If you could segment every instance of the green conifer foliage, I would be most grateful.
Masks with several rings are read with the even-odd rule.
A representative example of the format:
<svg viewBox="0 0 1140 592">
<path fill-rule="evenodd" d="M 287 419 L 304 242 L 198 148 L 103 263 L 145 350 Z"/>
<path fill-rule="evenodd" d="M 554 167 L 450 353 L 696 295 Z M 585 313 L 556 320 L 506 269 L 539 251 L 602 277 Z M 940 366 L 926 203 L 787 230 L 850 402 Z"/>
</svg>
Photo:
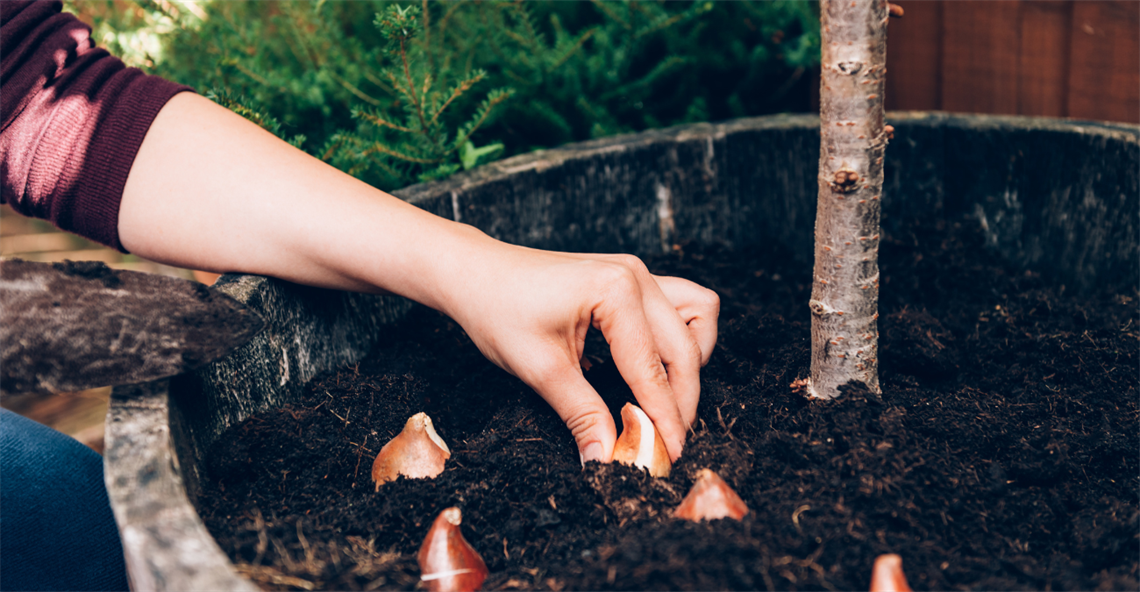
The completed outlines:
<svg viewBox="0 0 1140 592">
<path fill-rule="evenodd" d="M 807 111 L 807 72 L 819 62 L 819 30 L 816 4 L 792 0 L 713 2 L 635 0 L 578 2 L 486 1 L 426 2 L 287 0 L 268 2 L 201 1 L 192 5 L 173 0 L 69 0 L 68 7 L 95 21 L 96 39 L 150 71 L 189 85 L 312 154 L 380 188 L 393 189 L 422 180 L 434 179 L 505 156 L 580 140 L 677 124 L 793 110 Z"/>
<path fill-rule="evenodd" d="M 380 185 L 398 184 L 409 179 L 424 181 L 445 177 L 465 167 L 469 168 L 502 152 L 503 146 L 497 143 L 475 149 L 471 136 L 486 122 L 493 111 L 514 92 L 509 88 L 492 89 L 479 104 L 461 110 L 457 105 L 462 105 L 472 89 L 488 76 L 482 69 L 470 70 L 457 77 L 455 68 L 447 70 L 443 81 L 438 80 L 425 54 L 426 42 L 418 42 L 423 35 L 423 15 L 415 5 L 390 5 L 375 17 L 374 23 L 386 43 L 384 54 L 393 63 L 379 72 L 380 77 L 397 99 L 389 108 L 354 107 L 351 114 L 358 124 L 355 132 L 340 131 L 334 134 L 322 151 L 321 157 L 357 176 L 380 179 Z M 448 88 L 443 86 L 447 78 L 455 79 Z"/>
</svg>

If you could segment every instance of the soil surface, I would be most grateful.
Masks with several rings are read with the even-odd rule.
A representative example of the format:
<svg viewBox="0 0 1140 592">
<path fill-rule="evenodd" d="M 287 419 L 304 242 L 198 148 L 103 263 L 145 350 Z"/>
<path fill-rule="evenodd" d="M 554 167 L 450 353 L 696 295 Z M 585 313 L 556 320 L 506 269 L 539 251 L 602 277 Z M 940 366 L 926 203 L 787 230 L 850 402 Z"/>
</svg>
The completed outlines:
<svg viewBox="0 0 1140 592">
<path fill-rule="evenodd" d="M 648 262 L 657 273 L 684 276 L 716 290 L 722 298 L 719 344 L 703 374 L 699 421 L 670 477 L 662 480 L 621 465 L 581 464 L 572 438 L 555 414 L 529 388 L 484 360 L 457 324 L 421 308 L 392 330 L 372 358 L 313 381 L 302 403 L 250 418 L 225 434 L 210 452 L 200 511 L 212 533 L 242 572 L 265 588 L 412 589 L 419 583 L 415 555 L 433 519 L 449 505 L 463 509 L 463 533 L 490 567 L 487 589 L 837 589 L 866 590 L 876 555 L 897 552 L 914 589 L 1137 589 L 1140 551 L 1138 392 L 1140 353 L 1137 292 L 1074 295 L 1032 273 L 1011 270 L 985 249 L 973 222 L 914 225 L 905 235 L 885 236 L 881 251 L 881 397 L 855 392 L 835 402 L 810 402 L 791 392 L 790 382 L 809 373 L 809 268 L 793 264 L 789 253 L 686 249 Z M 397 480 L 375 493 L 369 471 L 376 452 L 418 411 L 426 411 L 454 453 L 444 474 L 433 480 Z M 744 519 L 695 524 L 670 517 L 699 468 L 715 469 L 752 509 Z M 596 361 L 586 375 L 616 413 L 631 398 L 598 336 L 592 333 L 586 352 Z"/>
</svg>

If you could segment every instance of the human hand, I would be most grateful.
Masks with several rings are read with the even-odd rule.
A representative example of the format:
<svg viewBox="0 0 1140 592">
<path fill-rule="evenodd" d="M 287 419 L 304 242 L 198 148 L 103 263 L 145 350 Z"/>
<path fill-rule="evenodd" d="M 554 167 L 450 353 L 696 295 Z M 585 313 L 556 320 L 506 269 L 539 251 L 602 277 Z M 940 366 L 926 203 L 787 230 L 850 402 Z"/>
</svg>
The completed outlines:
<svg viewBox="0 0 1140 592">
<path fill-rule="evenodd" d="M 652 275 L 638 258 L 630 255 L 594 255 L 548 252 L 500 244 L 493 255 L 480 257 L 477 272 L 469 275 L 461 297 L 450 299 L 444 310 L 461 324 L 485 356 L 529 385 L 555 409 L 574 435 L 583 460 L 611 461 L 616 438 L 615 422 L 604 402 L 583 376 L 580 366 L 587 332 L 591 326 L 601 331 L 610 346 L 614 362 L 648 416 L 655 422 L 673 461 L 680 457 L 689 425 L 694 421 L 700 392 L 699 369 L 707 362 L 716 342 L 719 299 L 715 293 L 686 280 Z"/>
<path fill-rule="evenodd" d="M 579 363 L 589 327 L 603 331 L 618 369 L 661 434 L 672 459 L 679 458 L 699 400 L 699 370 L 715 347 L 719 301 L 716 294 L 685 280 L 651 275 L 639 259 L 628 255 L 581 255 L 527 249 L 494 240 L 475 228 L 438 217 L 369 186 L 300 151 L 239 116 L 200 96 L 184 93 L 168 101 L 148 131 L 125 185 L 119 217 L 120 241 L 132 252 L 163 263 L 196 269 L 260 274 L 319 287 L 398 294 L 446 313 L 461 324 L 488 359 L 525 381 L 551 405 L 572 431 L 584 460 L 611 461 L 616 437 L 615 423 L 604 402 L 583 377 Z"/>
</svg>

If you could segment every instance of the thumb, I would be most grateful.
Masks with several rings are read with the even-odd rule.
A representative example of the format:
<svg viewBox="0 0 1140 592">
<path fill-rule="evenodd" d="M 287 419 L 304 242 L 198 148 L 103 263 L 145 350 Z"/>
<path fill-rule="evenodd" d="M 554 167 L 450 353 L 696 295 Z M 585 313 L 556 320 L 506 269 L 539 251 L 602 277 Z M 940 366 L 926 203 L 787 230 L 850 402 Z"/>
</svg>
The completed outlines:
<svg viewBox="0 0 1140 592">
<path fill-rule="evenodd" d="M 607 463 L 612 459 L 613 451 L 616 441 L 616 430 L 613 417 L 605 403 L 577 368 L 567 367 L 557 379 L 544 381 L 534 389 L 547 401 L 568 427 L 576 441 L 582 462 L 594 460 Z"/>
</svg>

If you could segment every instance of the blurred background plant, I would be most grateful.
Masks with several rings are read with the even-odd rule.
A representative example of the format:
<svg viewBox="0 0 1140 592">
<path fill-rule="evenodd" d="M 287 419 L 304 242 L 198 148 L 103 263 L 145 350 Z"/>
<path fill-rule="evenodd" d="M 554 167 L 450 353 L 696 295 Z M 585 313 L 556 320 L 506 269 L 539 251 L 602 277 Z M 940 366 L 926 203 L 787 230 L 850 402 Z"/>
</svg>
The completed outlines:
<svg viewBox="0 0 1140 592">
<path fill-rule="evenodd" d="M 505 156 L 581 140 L 677 124 L 809 109 L 811 69 L 819 63 L 818 6 L 802 1 L 666 2 L 651 0 L 552 2 L 496 1 L 481 2 L 299 1 L 252 2 L 164 0 L 68 0 L 65 7 L 93 25 L 96 40 L 128 63 L 191 86 L 306 151 L 378 187 L 390 190 L 423 180 L 434 179 Z"/>
</svg>

